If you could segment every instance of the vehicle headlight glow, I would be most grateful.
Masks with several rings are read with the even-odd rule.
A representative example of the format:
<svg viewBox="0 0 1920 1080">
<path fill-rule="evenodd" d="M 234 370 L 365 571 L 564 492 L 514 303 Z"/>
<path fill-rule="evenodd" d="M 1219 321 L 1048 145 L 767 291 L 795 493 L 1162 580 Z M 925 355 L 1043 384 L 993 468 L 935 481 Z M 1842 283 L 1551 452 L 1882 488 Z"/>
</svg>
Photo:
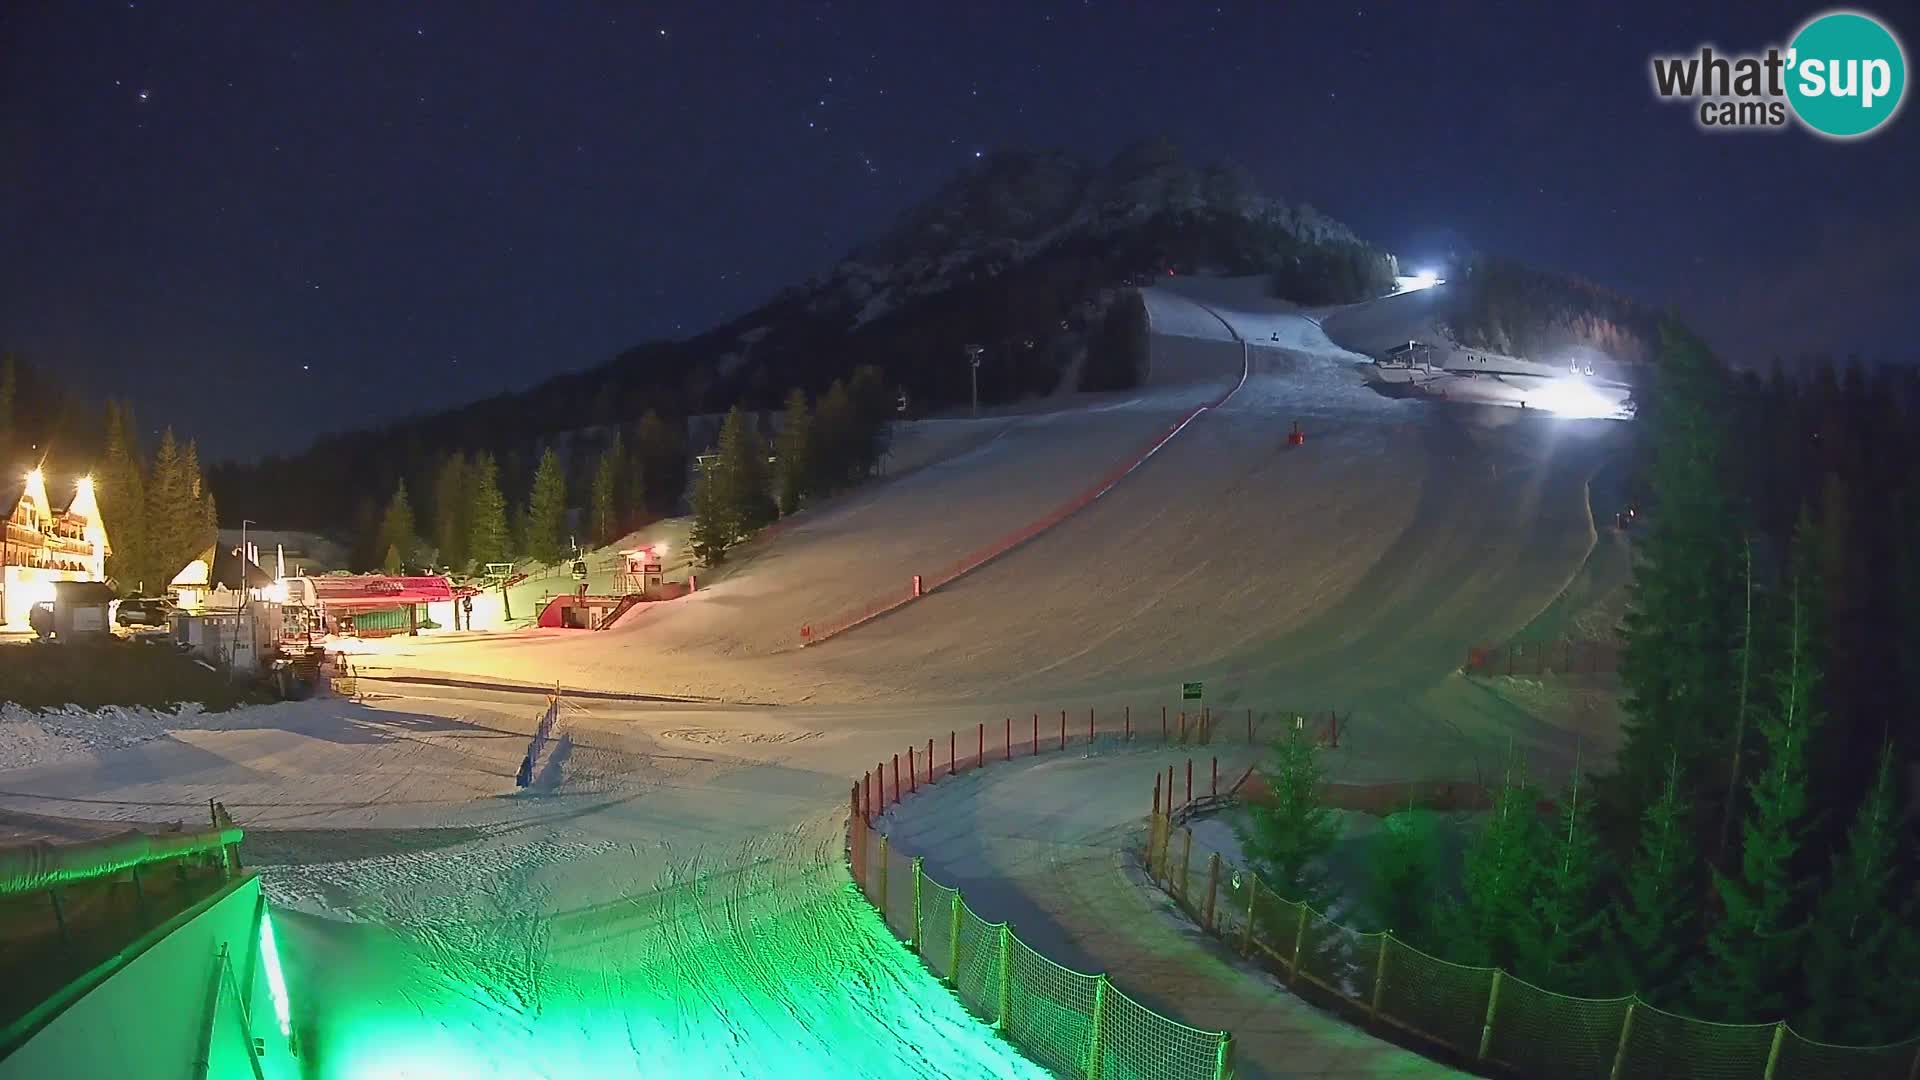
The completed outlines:
<svg viewBox="0 0 1920 1080">
<path fill-rule="evenodd" d="M 1541 409 L 1559 416 L 1575 418 L 1605 418 L 1617 415 L 1621 407 L 1618 401 L 1596 390 L 1583 380 L 1565 379 L 1546 384 L 1528 394 L 1525 400 L 1528 407 Z"/>
</svg>

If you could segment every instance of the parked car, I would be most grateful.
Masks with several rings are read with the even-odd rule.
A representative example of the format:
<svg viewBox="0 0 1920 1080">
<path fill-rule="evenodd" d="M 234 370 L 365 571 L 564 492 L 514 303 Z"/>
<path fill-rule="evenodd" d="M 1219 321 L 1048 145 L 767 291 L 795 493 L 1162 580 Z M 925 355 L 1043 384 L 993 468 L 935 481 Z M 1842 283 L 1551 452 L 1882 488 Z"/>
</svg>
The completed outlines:
<svg viewBox="0 0 1920 1080">
<path fill-rule="evenodd" d="M 176 606 L 172 601 L 166 598 L 136 598 L 123 599 L 119 605 L 116 620 L 119 625 L 125 627 L 164 627 L 168 625 Z"/>
</svg>

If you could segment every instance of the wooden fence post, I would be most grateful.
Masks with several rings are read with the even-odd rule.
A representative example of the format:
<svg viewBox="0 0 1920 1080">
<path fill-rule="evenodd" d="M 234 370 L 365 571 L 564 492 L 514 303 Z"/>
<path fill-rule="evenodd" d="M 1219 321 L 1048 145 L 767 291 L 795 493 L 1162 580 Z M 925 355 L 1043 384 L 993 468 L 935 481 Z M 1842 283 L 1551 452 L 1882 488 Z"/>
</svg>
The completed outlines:
<svg viewBox="0 0 1920 1080">
<path fill-rule="evenodd" d="M 1109 978 L 1103 973 L 1097 976 L 1090 1028 L 1089 1051 L 1086 1075 L 1089 1080 L 1099 1080 L 1105 1048 L 1104 1015 Z"/>
<path fill-rule="evenodd" d="M 1291 961 L 1289 967 L 1289 985 L 1293 985 L 1297 981 L 1300 955 L 1304 938 L 1304 929 L 1308 912 L 1307 906 L 1304 901 L 1299 901 L 1299 915 L 1296 928 L 1296 937 L 1291 954 Z"/>
<path fill-rule="evenodd" d="M 877 907 L 882 915 L 883 925 L 887 922 L 888 892 L 888 880 L 889 851 L 888 839 L 884 833 L 880 835 L 877 883 Z"/>
<path fill-rule="evenodd" d="M 1250 957 L 1253 943 L 1256 914 L 1256 905 L 1261 885 L 1258 876 L 1249 872 L 1247 876 L 1248 880 L 1248 896 L 1246 922 L 1241 949 L 1243 956 Z"/>
<path fill-rule="evenodd" d="M 1489 1052 L 1495 1019 L 1498 999 L 1504 972 L 1496 968 L 1490 989 L 1489 998 L 1483 1021 L 1483 1029 L 1476 1056 L 1483 1061 Z"/>
<path fill-rule="evenodd" d="M 908 792 L 917 791 L 917 772 L 914 761 L 915 755 L 915 749 L 911 744 L 907 752 L 908 772 Z"/>
<path fill-rule="evenodd" d="M 999 938 L 1000 950 L 998 977 L 998 997 L 996 1015 L 996 1026 L 1004 1033 L 1007 1027 L 1008 1013 L 1010 1002 L 1010 960 L 1011 928 L 1010 923 L 1002 923 Z"/>
<path fill-rule="evenodd" d="M 1381 944 L 1377 955 L 1375 981 L 1370 1003 L 1370 1020 L 1377 1022 L 1379 1015 L 1381 999 L 1386 982 L 1388 947 L 1391 936 L 1391 931 L 1383 931 L 1381 939 Z"/>
<path fill-rule="evenodd" d="M 911 940 L 916 952 L 920 952 L 924 942 L 922 918 L 922 856 L 914 856 L 911 861 L 912 875 L 912 935 Z"/>
<path fill-rule="evenodd" d="M 1215 852 L 1209 855 L 1209 876 L 1202 923 L 1204 929 L 1210 932 L 1215 931 L 1215 907 L 1221 862 L 1219 854 Z"/>
<path fill-rule="evenodd" d="M 1059 749 L 1065 751 L 1067 740 L 1067 727 L 1068 711 L 1062 708 L 1060 716 L 1060 738 Z"/>
<path fill-rule="evenodd" d="M 1183 854 L 1181 868 L 1179 896 L 1183 902 L 1190 898 L 1190 858 L 1192 842 L 1191 829 L 1183 827 Z"/>
<path fill-rule="evenodd" d="M 930 737 L 928 742 L 928 746 L 926 758 L 927 767 L 926 778 L 929 785 L 934 784 L 934 762 L 935 746 L 934 739 Z"/>
<path fill-rule="evenodd" d="M 1776 1023 L 1762 1080 L 1775 1080 L 1778 1062 L 1786 1030 L 1786 1024 L 1784 1020 Z"/>
<path fill-rule="evenodd" d="M 950 729 L 949 765 L 950 763 L 949 776 L 957 775 L 957 734 L 954 730 Z"/>
<path fill-rule="evenodd" d="M 1609 1075 L 1611 1080 L 1622 1080 L 1623 1070 L 1630 1039 L 1635 1010 L 1638 1004 L 1637 997 L 1629 1002 L 1617 1043 L 1615 1058 Z"/>
<path fill-rule="evenodd" d="M 957 889 L 953 889 L 950 903 L 950 913 L 948 982 L 953 985 L 957 985 L 959 965 L 959 947 L 962 907 L 961 892 Z"/>
</svg>

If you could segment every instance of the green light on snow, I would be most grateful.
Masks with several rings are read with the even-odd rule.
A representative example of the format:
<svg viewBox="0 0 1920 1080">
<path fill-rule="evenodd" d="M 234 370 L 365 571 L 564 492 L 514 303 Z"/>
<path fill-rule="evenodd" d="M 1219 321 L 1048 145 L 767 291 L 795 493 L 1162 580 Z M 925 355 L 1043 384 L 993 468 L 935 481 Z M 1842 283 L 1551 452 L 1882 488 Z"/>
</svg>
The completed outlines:
<svg viewBox="0 0 1920 1080">
<path fill-rule="evenodd" d="M 260 922 L 260 944 L 269 991 L 283 1037 L 290 1037 L 291 1031 L 289 998 L 270 918 L 263 909 Z"/>
</svg>

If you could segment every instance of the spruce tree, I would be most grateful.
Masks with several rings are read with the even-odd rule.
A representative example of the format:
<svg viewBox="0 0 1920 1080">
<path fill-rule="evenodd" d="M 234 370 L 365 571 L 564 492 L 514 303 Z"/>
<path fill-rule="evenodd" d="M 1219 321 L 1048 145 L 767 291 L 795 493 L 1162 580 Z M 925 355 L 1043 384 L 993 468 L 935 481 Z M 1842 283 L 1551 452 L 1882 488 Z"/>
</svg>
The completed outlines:
<svg viewBox="0 0 1920 1080">
<path fill-rule="evenodd" d="M 1608 953 L 1614 981 L 1620 989 L 1636 993 L 1650 1003 L 1669 1008 L 1684 988 L 1684 973 L 1691 967 L 1697 932 L 1696 880 L 1700 863 L 1690 827 L 1690 810 L 1682 794 L 1677 758 L 1670 758 L 1665 783 L 1658 798 L 1645 809 L 1635 853 L 1608 913 Z"/>
<path fill-rule="evenodd" d="M 405 481 L 401 478 L 384 513 L 375 549 L 383 553 L 382 566 L 387 573 L 398 573 L 412 563 L 417 542 L 417 528 Z"/>
<path fill-rule="evenodd" d="M 569 554 L 566 531 L 566 484 L 564 472 L 556 451 L 550 447 L 543 452 L 536 470 L 527 506 L 525 529 L 522 548 L 529 557 L 537 561 L 551 564 L 560 562 Z"/>
<path fill-rule="evenodd" d="M 1648 530 L 1636 546 L 1637 561 L 1623 634 L 1622 680 L 1627 690 L 1623 737 L 1614 772 L 1597 791 L 1615 827 L 1629 823 L 1658 792 L 1669 758 L 1678 754 L 1684 795 L 1691 801 L 1715 806 L 1725 795 L 1726 748 L 1735 725 L 1739 682 L 1734 660 L 1742 604 L 1733 539 L 1745 534 L 1740 505 L 1727 492 L 1727 432 L 1720 418 L 1727 396 L 1722 370 L 1701 341 L 1670 321 L 1664 327 L 1653 396 L 1644 423 L 1651 452 L 1652 504 Z"/>
<path fill-rule="evenodd" d="M 1920 981 L 1906 963 L 1915 957 L 1920 917 L 1911 898 L 1901 896 L 1896 877 L 1899 841 L 1892 746 L 1887 744 L 1880 753 L 1874 783 L 1859 808 L 1842 853 L 1834 859 L 1830 881 L 1815 908 L 1808 932 L 1805 968 L 1807 1006 L 1795 1022 L 1796 1030 L 1813 1039 L 1834 1043 L 1876 1045 L 1907 1039 L 1920 1030 Z"/>
<path fill-rule="evenodd" d="M 497 464 L 491 453 L 483 451 L 477 457 L 468 473 L 469 502 L 466 516 L 469 524 L 468 555 L 473 562 L 482 564 L 508 562 L 510 549 L 506 504 L 499 485 Z"/>
<path fill-rule="evenodd" d="M 873 473 L 890 451 L 892 402 L 883 375 L 877 367 L 866 365 L 856 370 L 847 390 L 855 419 L 852 462 L 856 479 L 862 479 Z"/>
<path fill-rule="evenodd" d="M 18 386 L 17 363 L 12 353 L 0 357 L 0 467 L 12 468 L 16 464 L 12 459 L 17 437 L 17 406 Z"/>
<path fill-rule="evenodd" d="M 595 542 L 602 545 L 610 543 L 623 535 L 628 512 L 625 497 L 628 489 L 626 451 L 617 429 L 601 453 L 592 481 L 590 502 L 591 532 Z"/>
<path fill-rule="evenodd" d="M 1450 950 L 1448 959 L 1467 965 L 1512 968 L 1523 926 L 1531 917 L 1530 906 L 1539 867 L 1541 841 L 1534 789 L 1526 780 L 1517 759 L 1509 758 L 1489 819 L 1471 840 L 1464 859 L 1461 897 L 1443 910 L 1444 940 Z"/>
<path fill-rule="evenodd" d="M 1599 902 L 1600 857 L 1589 819 L 1591 809 L 1582 799 L 1578 766 L 1555 827 L 1543 848 L 1544 863 L 1534 875 L 1535 892 L 1530 905 L 1531 918 L 1521 922 L 1515 961 L 1517 973 L 1535 984 L 1564 994 L 1587 995 L 1594 990 L 1597 947 L 1606 914 Z"/>
<path fill-rule="evenodd" d="M 106 570 L 123 595 L 132 595 L 149 587 L 158 593 L 168 583 L 156 581 L 146 537 L 145 479 L 131 407 L 109 400 L 106 409 L 106 443 L 103 464 L 96 481 L 96 497 L 111 549 Z"/>
<path fill-rule="evenodd" d="M 1806 823 L 1808 743 L 1818 722 L 1815 696 L 1820 677 L 1813 618 L 1819 604 L 1817 540 L 1805 519 L 1795 538 L 1784 653 L 1771 673 L 1774 701 L 1756 709 L 1756 725 L 1765 747 L 1765 765 L 1749 785 L 1749 810 L 1744 823 L 1738 876 L 1715 870 L 1713 877 L 1723 914 L 1707 933 L 1708 958 L 1697 979 L 1696 998 L 1710 1018 L 1733 1023 L 1770 1022 L 1789 1010 L 1802 958 L 1804 884 L 1794 870 Z"/>
<path fill-rule="evenodd" d="M 468 546 L 471 530 L 469 517 L 471 502 L 469 491 L 468 464 L 464 454 L 455 452 L 444 459 L 436 475 L 433 500 L 434 518 L 434 536 L 441 564 L 456 570 L 464 569 L 468 563 Z"/>
<path fill-rule="evenodd" d="M 194 547 L 196 511 L 191 501 L 191 490 L 184 477 L 181 450 L 170 427 L 164 430 L 155 454 L 146 490 L 146 520 L 151 566 L 160 588 L 164 588 L 187 563 L 205 552 Z M 150 582 L 149 589 L 157 586 Z"/>
<path fill-rule="evenodd" d="M 781 516 L 789 515 L 799 510 L 808 493 L 808 485 L 813 471 L 809 456 L 811 415 L 806 394 L 796 387 L 788 394 L 784 414 L 784 424 L 780 436 L 778 449 L 779 469 L 777 503 Z"/>
<path fill-rule="evenodd" d="M 1377 929 L 1390 931 L 1402 942 L 1424 950 L 1431 950 L 1433 903 L 1439 866 L 1437 841 L 1427 813 L 1410 809 L 1387 817 L 1368 847 L 1369 865 L 1366 906 Z"/>
<path fill-rule="evenodd" d="M 733 540 L 733 523 L 724 482 L 724 471 L 714 462 L 699 469 L 693 481 L 692 506 L 694 520 L 690 532 L 690 544 L 695 556 L 704 567 L 720 566 Z"/>
<path fill-rule="evenodd" d="M 640 485 L 647 501 L 646 506 L 657 512 L 672 513 L 687 481 L 684 438 L 649 409 L 642 417 L 635 435 L 635 447 Z"/>
<path fill-rule="evenodd" d="M 767 457 L 763 444 L 748 415 L 737 406 L 726 415 L 719 437 L 717 470 L 724 476 L 721 487 L 725 494 L 724 502 L 731 542 L 745 538 L 774 519 L 776 511 L 770 492 Z"/>
<path fill-rule="evenodd" d="M 844 383 L 836 380 L 818 402 L 811 430 L 810 463 L 814 469 L 808 488 L 816 494 L 830 494 L 843 488 L 854 475 L 859 436 L 853 402 Z"/>
<path fill-rule="evenodd" d="M 1248 862 L 1265 883 L 1287 900 L 1301 901 L 1320 909 L 1330 897 L 1318 861 L 1332 846 L 1338 835 L 1338 824 L 1323 802 L 1324 773 L 1315 744 L 1302 725 L 1298 723 L 1273 745 L 1262 773 L 1272 796 L 1271 803 L 1252 804 L 1232 824 Z"/>
</svg>

